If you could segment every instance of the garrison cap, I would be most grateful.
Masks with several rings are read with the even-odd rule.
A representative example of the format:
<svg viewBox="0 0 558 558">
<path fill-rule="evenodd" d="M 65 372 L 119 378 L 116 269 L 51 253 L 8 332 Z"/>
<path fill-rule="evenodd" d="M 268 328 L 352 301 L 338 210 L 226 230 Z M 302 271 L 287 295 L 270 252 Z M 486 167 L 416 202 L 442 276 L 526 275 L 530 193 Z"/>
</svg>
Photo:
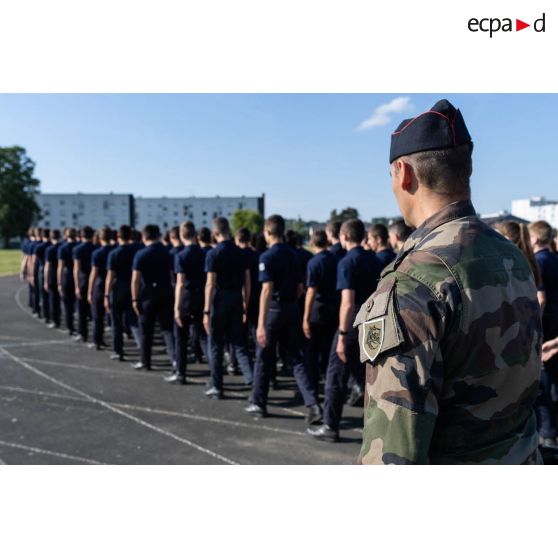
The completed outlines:
<svg viewBox="0 0 558 558">
<path fill-rule="evenodd" d="M 441 99 L 430 110 L 410 119 L 404 120 L 393 133 L 391 137 L 390 163 L 402 156 L 420 152 L 455 147 L 469 143 L 471 139 L 460 110 L 455 108 L 447 99 Z"/>
</svg>

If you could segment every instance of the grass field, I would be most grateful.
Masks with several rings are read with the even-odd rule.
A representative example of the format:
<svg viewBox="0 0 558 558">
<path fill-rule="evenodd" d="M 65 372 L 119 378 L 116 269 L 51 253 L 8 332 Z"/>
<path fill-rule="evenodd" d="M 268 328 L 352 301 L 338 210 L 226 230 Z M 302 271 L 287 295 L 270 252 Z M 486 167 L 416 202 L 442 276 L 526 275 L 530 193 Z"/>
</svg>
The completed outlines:
<svg viewBox="0 0 558 558">
<path fill-rule="evenodd" d="M 19 273 L 19 268 L 21 256 L 21 252 L 16 249 L 12 250 L 0 250 L 0 276 L 11 275 Z"/>
</svg>

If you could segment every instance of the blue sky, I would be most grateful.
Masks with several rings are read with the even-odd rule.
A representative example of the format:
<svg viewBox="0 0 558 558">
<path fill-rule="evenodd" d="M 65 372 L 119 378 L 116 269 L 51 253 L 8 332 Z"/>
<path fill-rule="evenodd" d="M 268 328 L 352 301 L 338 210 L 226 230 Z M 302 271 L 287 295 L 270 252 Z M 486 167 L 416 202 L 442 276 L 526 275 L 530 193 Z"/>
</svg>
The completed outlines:
<svg viewBox="0 0 558 558">
<path fill-rule="evenodd" d="M 473 199 L 478 211 L 489 212 L 510 208 L 511 199 L 540 195 L 558 199 L 558 180 L 553 166 L 558 153 L 558 95 L 420 94 L 397 93 L 357 95 L 142 95 L 0 95 L 0 146 L 23 145 L 37 164 L 36 172 L 43 192 L 111 192 L 150 196 L 266 195 L 266 213 L 279 212 L 287 217 L 326 220 L 332 208 L 357 207 L 363 219 L 399 214 L 390 189 L 388 158 L 390 134 L 400 121 L 430 108 L 439 98 L 446 97 L 461 109 L 475 143 L 473 185 Z M 386 104 L 389 110 L 374 111 Z"/>
</svg>

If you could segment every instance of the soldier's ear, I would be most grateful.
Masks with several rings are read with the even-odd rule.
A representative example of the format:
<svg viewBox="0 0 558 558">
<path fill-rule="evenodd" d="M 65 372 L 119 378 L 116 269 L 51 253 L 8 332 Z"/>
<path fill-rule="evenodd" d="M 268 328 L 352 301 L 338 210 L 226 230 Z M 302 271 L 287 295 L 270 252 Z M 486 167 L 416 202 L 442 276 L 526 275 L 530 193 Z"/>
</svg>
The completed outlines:
<svg viewBox="0 0 558 558">
<path fill-rule="evenodd" d="M 412 189 L 414 176 L 415 176 L 413 167 L 407 162 L 400 159 L 397 161 L 398 165 L 398 172 L 401 188 L 407 192 Z"/>
</svg>

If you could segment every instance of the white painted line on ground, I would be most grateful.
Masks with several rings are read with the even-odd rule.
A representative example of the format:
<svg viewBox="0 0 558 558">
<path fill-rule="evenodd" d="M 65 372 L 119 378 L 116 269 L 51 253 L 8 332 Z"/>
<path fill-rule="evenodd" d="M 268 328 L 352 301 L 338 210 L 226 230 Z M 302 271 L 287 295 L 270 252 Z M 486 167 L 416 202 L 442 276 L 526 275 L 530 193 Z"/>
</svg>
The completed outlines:
<svg viewBox="0 0 558 558">
<path fill-rule="evenodd" d="M 106 464 L 96 460 L 94 460 L 81 457 L 53 451 L 35 447 L 0 440 L 0 446 L 2 446 L 14 448 L 32 452 L 35 453 L 49 455 L 59 457 L 65 459 L 88 464 L 97 465 L 104 465 Z"/>
<path fill-rule="evenodd" d="M 300 436 L 306 436 L 303 432 L 257 424 L 257 423 L 252 424 L 243 422 L 191 414 L 182 412 L 163 409 L 158 409 L 130 404 L 114 402 L 109 402 L 109 404 L 119 408 L 148 413 L 157 414 L 205 422 L 208 422 L 230 426 L 235 426 L 278 433 L 290 434 Z M 78 397 L 43 391 L 12 386 L 0 385 L 0 391 L 17 392 L 24 393 L 46 397 L 83 402 L 87 400 L 82 397 Z"/>
<path fill-rule="evenodd" d="M 50 341 L 40 341 L 13 343 L 0 343 L 0 347 L 8 348 L 27 347 L 40 346 L 60 344 L 69 344 L 69 340 L 52 340 Z"/>
<path fill-rule="evenodd" d="M 82 397 L 126 418 L 151 430 L 175 440 L 225 463 L 232 464 L 238 464 L 238 463 L 226 457 L 187 439 L 176 435 L 171 432 L 136 417 L 112 405 L 94 397 L 49 375 L 14 355 L 1 346 L 0 352 L 4 354 L 27 369 L 39 376 Z"/>
</svg>

